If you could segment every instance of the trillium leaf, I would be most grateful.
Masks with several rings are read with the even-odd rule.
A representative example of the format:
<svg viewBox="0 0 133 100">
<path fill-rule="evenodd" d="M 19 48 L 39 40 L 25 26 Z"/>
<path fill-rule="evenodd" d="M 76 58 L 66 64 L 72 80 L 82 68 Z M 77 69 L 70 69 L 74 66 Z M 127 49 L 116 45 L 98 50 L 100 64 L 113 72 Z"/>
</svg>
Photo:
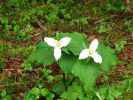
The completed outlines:
<svg viewBox="0 0 133 100">
<path fill-rule="evenodd" d="M 55 39 L 59 40 L 58 41 L 64 37 L 70 37 L 71 34 L 69 33 L 59 32 L 61 33 L 57 33 L 55 37 Z"/>
<path fill-rule="evenodd" d="M 80 80 L 84 83 L 84 87 L 86 91 L 94 89 L 93 88 L 93 86 L 95 82 L 95 79 L 105 71 L 109 69 L 109 68 L 114 66 L 114 65 L 118 64 L 118 59 L 116 55 L 115 54 L 114 50 L 109 47 L 110 46 L 105 46 L 104 44 L 100 43 L 98 49 L 96 51 L 100 54 L 102 58 L 102 62 L 101 64 L 95 63 L 93 59 L 92 58 L 86 63 L 85 64 L 85 60 L 78 60 L 75 64 L 72 69 L 72 73 L 76 76 L 79 77 Z"/>
<path fill-rule="evenodd" d="M 59 59 L 59 64 L 64 73 L 68 73 L 66 74 L 71 73 L 71 70 L 74 64 L 77 60 L 77 57 L 74 56 L 69 54 L 63 53 L 63 54 L 60 60 Z"/>
<path fill-rule="evenodd" d="M 106 46 L 102 43 L 100 43 L 98 47 L 97 51 L 102 57 L 102 62 L 100 67 L 104 70 L 107 70 L 117 64 L 118 64 L 119 61 L 115 53 L 115 51 L 108 46 Z"/>
<path fill-rule="evenodd" d="M 93 86 L 96 78 L 100 75 L 102 71 L 100 67 L 99 68 L 99 64 L 97 64 L 93 61 L 91 59 L 89 63 L 86 63 L 82 61 L 82 60 L 78 60 L 75 64 L 72 69 L 72 74 L 73 74 L 78 77 L 79 77 L 82 82 L 84 83 L 84 87 L 86 91 L 89 91 L 93 89 Z"/>
<path fill-rule="evenodd" d="M 79 53 L 84 49 L 89 47 L 87 46 L 89 46 L 85 36 L 84 34 L 78 33 L 74 32 L 76 33 L 72 33 L 71 36 L 72 40 L 70 44 L 71 45 L 68 45 L 70 51 L 75 55 L 79 55 Z"/>
<path fill-rule="evenodd" d="M 74 33 L 59 33 L 56 35 L 56 39 L 60 40 L 61 38 L 66 37 L 70 37 L 71 39 L 70 44 L 63 48 L 63 52 L 64 51 L 67 53 L 66 51 L 70 51 L 75 55 L 79 55 L 79 54 L 81 51 L 82 50 L 88 47 L 89 46 L 85 36 L 84 34 L 76 32 L 72 32 Z"/>
<path fill-rule="evenodd" d="M 36 61 L 39 63 L 46 65 L 52 64 L 55 60 L 53 52 L 53 48 L 49 46 L 44 42 L 40 42 L 37 46 L 35 52 L 33 52 L 33 54 L 29 57 L 29 61 L 33 61 L 31 62 Z"/>
</svg>

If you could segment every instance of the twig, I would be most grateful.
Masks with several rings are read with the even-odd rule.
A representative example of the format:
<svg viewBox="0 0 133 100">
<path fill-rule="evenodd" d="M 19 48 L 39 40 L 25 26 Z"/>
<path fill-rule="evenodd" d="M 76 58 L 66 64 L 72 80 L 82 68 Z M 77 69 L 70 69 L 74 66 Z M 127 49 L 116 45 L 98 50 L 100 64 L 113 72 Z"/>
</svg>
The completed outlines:
<svg viewBox="0 0 133 100">
<path fill-rule="evenodd" d="M 22 59 L 16 58 L 12 58 L 14 57 L 10 58 L 11 60 L 22 61 Z"/>
<path fill-rule="evenodd" d="M 125 44 L 132 45 L 133 45 L 133 43 L 127 43 Z"/>
<path fill-rule="evenodd" d="M 39 20 L 40 19 L 36 18 L 36 21 L 39 26 L 45 31 L 48 29 L 44 26 L 42 24 Z"/>
<path fill-rule="evenodd" d="M 21 69 L 22 70 L 21 68 L 14 69 L 10 68 L 12 69 L 3 69 L 4 71 L 8 71 L 17 70 Z"/>
<path fill-rule="evenodd" d="M 41 34 L 43 32 L 39 32 L 35 34 L 31 37 L 35 37 Z"/>
<path fill-rule="evenodd" d="M 10 86 L 17 85 L 21 85 L 25 83 L 13 83 L 12 84 L 8 84 L 0 85 L 0 87 Z M 26 84 L 30 84 L 28 83 L 26 83 Z"/>
<path fill-rule="evenodd" d="M 111 18 L 115 16 L 109 16 L 111 17 L 104 18 L 99 20 L 93 23 L 96 24 L 102 22 Z"/>
</svg>

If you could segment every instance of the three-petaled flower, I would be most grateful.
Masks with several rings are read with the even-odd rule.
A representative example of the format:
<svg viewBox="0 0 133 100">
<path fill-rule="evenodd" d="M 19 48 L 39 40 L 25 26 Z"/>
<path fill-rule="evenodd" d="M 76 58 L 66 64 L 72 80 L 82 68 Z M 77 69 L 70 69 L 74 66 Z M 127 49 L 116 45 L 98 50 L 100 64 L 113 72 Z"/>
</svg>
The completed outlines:
<svg viewBox="0 0 133 100">
<path fill-rule="evenodd" d="M 102 63 L 102 58 L 96 51 L 96 50 L 98 46 L 98 40 L 96 39 L 94 39 L 91 43 L 89 47 L 89 49 L 83 49 L 80 54 L 79 57 L 79 59 L 84 59 L 88 57 L 92 57 L 96 63 Z"/>
<path fill-rule="evenodd" d="M 66 46 L 70 43 L 71 39 L 72 38 L 66 37 L 62 38 L 60 41 L 56 40 L 53 38 L 45 37 L 44 40 L 49 46 L 54 47 L 54 56 L 56 60 L 59 60 L 61 56 L 61 48 Z"/>
</svg>

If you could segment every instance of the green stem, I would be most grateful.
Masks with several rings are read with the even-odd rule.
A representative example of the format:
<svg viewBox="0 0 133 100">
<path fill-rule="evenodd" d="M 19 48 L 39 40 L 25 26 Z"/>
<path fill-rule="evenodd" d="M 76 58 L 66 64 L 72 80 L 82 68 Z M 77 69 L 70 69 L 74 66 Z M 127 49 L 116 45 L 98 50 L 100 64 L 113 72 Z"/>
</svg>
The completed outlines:
<svg viewBox="0 0 133 100">
<path fill-rule="evenodd" d="M 72 85 L 72 84 L 75 79 L 75 77 L 74 77 L 69 84 L 69 86 Z"/>
<path fill-rule="evenodd" d="M 63 82 L 65 86 L 65 90 L 67 90 L 66 82 L 65 77 L 66 76 L 64 72 L 63 75 Z"/>
</svg>

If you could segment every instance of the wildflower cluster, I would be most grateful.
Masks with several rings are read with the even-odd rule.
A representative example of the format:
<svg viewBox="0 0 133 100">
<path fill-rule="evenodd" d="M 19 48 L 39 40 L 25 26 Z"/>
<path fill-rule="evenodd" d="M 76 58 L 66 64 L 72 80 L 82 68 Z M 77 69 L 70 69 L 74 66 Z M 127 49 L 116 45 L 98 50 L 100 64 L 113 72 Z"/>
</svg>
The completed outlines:
<svg viewBox="0 0 133 100">
<path fill-rule="evenodd" d="M 66 46 L 69 45 L 69 44 L 71 40 L 71 38 L 67 37 L 62 38 L 60 41 L 58 41 L 53 38 L 45 37 L 44 40 L 49 46 L 54 47 L 54 56 L 56 60 L 59 60 L 61 56 L 61 48 Z M 96 51 L 96 50 L 98 47 L 98 41 L 99 40 L 95 39 L 91 42 L 89 49 L 83 49 L 80 54 L 79 57 L 79 59 L 84 59 L 88 57 L 92 57 L 96 63 L 102 63 L 102 58 Z"/>
</svg>

